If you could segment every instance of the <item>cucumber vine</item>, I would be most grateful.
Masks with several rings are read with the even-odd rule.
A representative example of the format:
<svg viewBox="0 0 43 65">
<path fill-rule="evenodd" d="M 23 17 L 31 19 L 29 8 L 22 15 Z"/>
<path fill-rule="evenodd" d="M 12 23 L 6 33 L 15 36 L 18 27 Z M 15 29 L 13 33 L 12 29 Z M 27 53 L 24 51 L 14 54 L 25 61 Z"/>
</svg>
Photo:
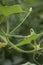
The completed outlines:
<svg viewBox="0 0 43 65">
<path fill-rule="evenodd" d="M 40 47 L 41 43 L 41 42 L 38 44 L 32 44 L 31 42 L 32 40 L 36 41 L 36 39 L 40 37 L 42 34 L 43 36 L 43 32 L 42 32 L 38 34 L 35 33 L 33 29 L 30 29 L 30 35 L 25 36 L 19 35 L 13 35 L 12 33 L 16 31 L 25 21 L 30 14 L 31 14 L 32 10 L 32 8 L 30 8 L 29 11 L 20 24 L 11 31 L 8 30 L 10 30 L 9 25 L 10 25 L 9 21 L 5 22 L 7 23 L 7 31 L 5 33 L 5 31 L 1 29 L 0 32 L 3 34 L 0 34 L 0 38 L 4 41 L 3 44 L 0 42 L 0 48 L 5 47 L 7 45 L 9 45 L 11 47 L 10 50 L 12 48 L 18 51 L 18 52 L 27 53 L 34 53 L 41 50 L 43 50 L 43 46 L 42 48 Z M 10 14 L 15 13 L 19 13 L 23 12 L 23 9 L 22 11 L 18 5 L 10 6 L 1 6 L 0 4 L 0 10 L 1 8 L 0 13 L 1 14 L 2 14 L 6 15 L 6 19 Z M 12 43 L 9 39 L 10 38 L 13 37 L 22 38 L 24 39 L 17 44 Z M 28 50 L 25 51 L 25 50 L 18 48 L 24 45 L 30 45 L 35 49 L 31 50 L 26 51 Z M 16 9 L 15 8 L 20 9 L 18 11 L 16 10 L 15 11 L 12 9 Z M 9 7 L 9 11 L 8 9 Z M 4 8 L 4 12 L 3 10 Z M 11 9 L 11 13 L 10 11 Z M 6 11 L 6 12 L 5 13 L 5 11 Z M 9 12 L 10 12 L 10 13 L 9 14 Z M 43 40 L 42 39 L 42 41 L 43 41 Z M 34 54 L 34 55 L 35 55 L 36 54 Z"/>
</svg>

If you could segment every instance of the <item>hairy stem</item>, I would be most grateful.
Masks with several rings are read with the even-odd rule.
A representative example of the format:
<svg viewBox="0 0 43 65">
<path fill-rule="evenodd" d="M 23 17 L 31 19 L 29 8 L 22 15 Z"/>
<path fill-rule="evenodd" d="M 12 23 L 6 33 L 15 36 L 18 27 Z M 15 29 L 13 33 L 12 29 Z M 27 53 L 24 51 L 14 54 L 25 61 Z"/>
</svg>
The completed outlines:
<svg viewBox="0 0 43 65">
<path fill-rule="evenodd" d="M 32 10 L 32 8 L 30 8 L 28 14 L 26 16 L 19 25 L 10 32 L 11 34 L 16 30 L 23 24 L 26 19 L 30 14 Z"/>
<path fill-rule="evenodd" d="M 1 35 L 0 34 L 0 38 L 6 43 L 7 43 L 6 37 L 5 37 Z"/>
<path fill-rule="evenodd" d="M 19 52 L 26 53 L 32 53 L 36 51 L 42 50 L 43 48 L 35 49 L 34 49 L 30 51 L 26 51 L 19 48 L 11 42 L 9 41 L 11 40 L 7 39 L 10 46 Z"/>
<path fill-rule="evenodd" d="M 9 32 L 9 22 L 7 17 L 7 35 Z"/>
<path fill-rule="evenodd" d="M 6 36 L 10 37 L 21 38 L 27 38 L 31 36 L 29 35 L 25 36 L 21 35 L 15 35 L 9 34 Z"/>
</svg>

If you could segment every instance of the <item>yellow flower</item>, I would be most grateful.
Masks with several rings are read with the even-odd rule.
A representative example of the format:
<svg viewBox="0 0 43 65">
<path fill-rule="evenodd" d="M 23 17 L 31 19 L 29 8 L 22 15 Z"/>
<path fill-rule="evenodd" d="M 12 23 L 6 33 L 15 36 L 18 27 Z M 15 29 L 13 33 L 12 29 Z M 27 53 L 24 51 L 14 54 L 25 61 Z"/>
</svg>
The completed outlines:
<svg viewBox="0 0 43 65">
<path fill-rule="evenodd" d="M 35 46 L 34 44 L 34 48 L 39 49 L 40 48 L 40 44 L 36 44 Z"/>
<path fill-rule="evenodd" d="M 40 44 L 38 44 L 37 47 L 38 50 L 40 48 Z"/>
<path fill-rule="evenodd" d="M 0 48 L 7 46 L 6 45 L 6 43 L 0 42 Z"/>
</svg>

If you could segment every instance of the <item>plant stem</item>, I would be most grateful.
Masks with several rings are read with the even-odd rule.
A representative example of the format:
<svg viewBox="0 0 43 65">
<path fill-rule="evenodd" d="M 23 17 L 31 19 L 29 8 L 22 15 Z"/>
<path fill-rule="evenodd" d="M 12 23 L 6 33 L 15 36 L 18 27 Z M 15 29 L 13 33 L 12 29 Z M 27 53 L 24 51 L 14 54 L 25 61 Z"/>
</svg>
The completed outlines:
<svg viewBox="0 0 43 65">
<path fill-rule="evenodd" d="M 23 53 L 31 53 L 35 51 L 36 50 L 26 51 L 19 48 L 11 42 L 8 40 L 9 45 L 16 50 Z"/>
<path fill-rule="evenodd" d="M 7 43 L 6 37 L 5 37 L 1 35 L 0 34 L 0 38 L 6 43 Z"/>
<path fill-rule="evenodd" d="M 9 32 L 9 21 L 7 17 L 7 35 Z"/>
<path fill-rule="evenodd" d="M 31 36 L 29 35 L 25 36 L 19 35 L 15 35 L 9 34 L 6 36 L 10 37 L 21 38 L 27 38 Z"/>
<path fill-rule="evenodd" d="M 11 34 L 16 30 L 23 24 L 26 19 L 30 14 L 32 10 L 32 8 L 30 8 L 28 14 L 26 16 L 19 25 L 10 32 Z"/>
<path fill-rule="evenodd" d="M 43 48 L 39 48 L 39 49 L 34 48 L 34 49 L 30 51 L 26 51 L 19 48 L 11 42 L 10 41 L 8 38 L 6 39 L 7 38 L 0 35 L 0 37 L 4 42 L 5 40 L 5 44 L 6 43 L 19 52 L 26 53 L 32 53 L 36 51 L 42 50 Z"/>
<path fill-rule="evenodd" d="M 19 52 L 26 53 L 32 53 L 36 51 L 42 50 L 43 48 L 35 49 L 34 49 L 30 51 L 26 51 L 19 48 L 11 42 L 10 43 L 9 39 L 7 39 L 10 46 Z"/>
<path fill-rule="evenodd" d="M 0 32 L 5 35 L 5 31 L 1 29 Z"/>
</svg>

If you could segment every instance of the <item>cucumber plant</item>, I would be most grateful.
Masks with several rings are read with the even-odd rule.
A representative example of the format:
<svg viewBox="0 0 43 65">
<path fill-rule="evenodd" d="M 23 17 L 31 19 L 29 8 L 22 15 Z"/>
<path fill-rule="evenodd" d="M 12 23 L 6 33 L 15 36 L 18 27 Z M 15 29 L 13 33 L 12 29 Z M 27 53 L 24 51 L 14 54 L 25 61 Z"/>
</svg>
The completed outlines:
<svg viewBox="0 0 43 65">
<path fill-rule="evenodd" d="M 6 31 L 4 31 L 5 30 L 0 27 L 0 38 L 3 42 L 0 41 L 0 49 L 7 46 L 10 46 L 10 48 L 9 49 L 13 48 L 14 49 L 17 51 L 21 53 L 34 53 L 35 56 L 36 52 L 40 51 L 40 50 L 43 50 L 43 47 L 42 48 L 40 47 L 41 43 L 43 40 L 41 40 L 40 44 L 38 44 L 36 43 L 36 39 L 38 39 L 40 36 L 43 35 L 43 32 L 39 33 L 39 34 L 35 33 L 35 31 L 32 28 L 30 29 L 30 35 L 27 35 L 27 36 L 22 36 L 22 35 L 15 35 L 13 34 L 23 24 L 27 18 L 31 14 L 32 11 L 32 7 L 30 7 L 29 11 L 26 16 L 24 17 L 24 19 L 21 21 L 21 23 L 14 28 L 15 28 L 10 31 L 10 27 L 9 26 L 10 26 L 10 24 L 8 20 L 6 22 L 7 25 L 6 25 Z M 22 13 L 25 13 L 25 11 L 22 10 L 22 8 L 20 7 L 20 5 L 17 4 L 12 6 L 5 5 L 4 7 L 3 5 L 0 5 L 0 19 L 1 21 L 0 21 L 0 26 L 3 24 L 3 21 L 4 19 L 8 19 L 8 16 L 12 15 L 12 14 L 21 13 L 22 14 Z M 22 39 L 23 40 L 16 44 L 14 44 L 15 42 L 14 43 L 10 41 L 10 38 L 12 38 L 12 37 L 17 37 L 17 38 L 24 38 Z M 34 48 L 32 50 L 29 50 L 28 51 L 27 50 L 26 51 L 18 47 L 24 46 L 23 45 L 31 45 Z M 31 43 L 33 39 L 35 41 L 35 43 L 33 44 Z M 1 20 L 1 17 L 3 16 L 3 18 L 2 18 L 3 20 Z M 4 0 L 2 0 L 4 3 L 5 4 Z M 6 16 L 4 17 L 4 16 Z M 3 19 L 3 18 L 5 18 Z M 34 56 L 33 57 L 34 57 Z M 39 64 L 39 63 L 38 63 Z"/>
</svg>

